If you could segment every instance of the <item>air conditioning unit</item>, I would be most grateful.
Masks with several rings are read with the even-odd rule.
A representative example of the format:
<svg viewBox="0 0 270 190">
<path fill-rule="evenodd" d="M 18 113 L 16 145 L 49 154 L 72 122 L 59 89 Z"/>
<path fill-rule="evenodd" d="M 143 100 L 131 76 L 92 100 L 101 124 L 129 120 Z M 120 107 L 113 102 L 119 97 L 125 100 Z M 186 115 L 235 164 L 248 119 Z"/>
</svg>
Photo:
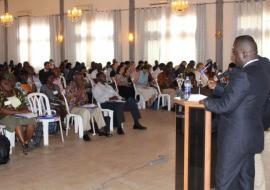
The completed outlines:
<svg viewBox="0 0 270 190">
<path fill-rule="evenodd" d="M 170 3 L 170 0 L 163 0 L 159 1 L 150 3 L 150 6 L 155 6 L 166 5 Z"/>
<path fill-rule="evenodd" d="M 77 7 L 77 8 L 82 10 L 83 11 L 93 11 L 93 5 L 91 4 L 82 4 L 74 6 Z"/>
<path fill-rule="evenodd" d="M 18 11 L 14 14 L 17 16 L 31 16 L 32 14 L 32 10 L 21 10 L 23 11 Z"/>
</svg>

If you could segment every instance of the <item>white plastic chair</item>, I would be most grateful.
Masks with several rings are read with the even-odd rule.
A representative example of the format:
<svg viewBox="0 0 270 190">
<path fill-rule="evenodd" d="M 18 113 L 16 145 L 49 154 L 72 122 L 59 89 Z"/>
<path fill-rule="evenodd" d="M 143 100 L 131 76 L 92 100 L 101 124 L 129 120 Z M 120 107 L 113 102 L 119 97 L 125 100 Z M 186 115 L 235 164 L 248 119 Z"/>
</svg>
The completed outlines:
<svg viewBox="0 0 270 190">
<path fill-rule="evenodd" d="M 134 80 L 132 79 L 133 86 L 135 93 L 135 100 L 137 100 L 138 95 L 139 97 L 138 108 L 141 109 L 145 109 L 146 107 L 146 102 L 141 94 L 139 94 L 139 92 L 137 90 Z"/>
<path fill-rule="evenodd" d="M 109 116 L 110 118 L 110 131 L 112 134 L 113 130 L 113 113 L 114 111 L 109 109 L 105 109 L 101 108 L 101 106 L 99 102 L 97 102 L 98 107 L 100 108 L 102 112 L 104 117 L 105 117 Z"/>
<path fill-rule="evenodd" d="M 119 92 L 119 90 L 116 82 L 114 77 L 111 79 L 115 86 L 115 90 L 118 94 Z"/>
<path fill-rule="evenodd" d="M 157 99 L 158 99 L 157 109 L 159 109 L 160 104 L 160 100 L 161 98 L 162 107 L 166 106 L 167 104 L 168 110 L 169 112 L 171 109 L 171 104 L 170 95 L 168 94 L 162 94 L 158 83 L 157 79 L 155 79 L 155 83 L 158 90 L 158 95 Z"/>
<path fill-rule="evenodd" d="M 60 75 L 60 80 L 64 88 L 65 90 L 67 85 L 66 83 L 66 80 L 64 76 Z"/>
<path fill-rule="evenodd" d="M 66 99 L 65 95 L 62 93 L 63 98 L 64 100 L 67 113 L 65 120 L 66 118 L 66 136 L 68 135 L 68 131 L 70 127 L 70 122 L 73 122 L 74 123 L 75 133 L 78 133 L 79 131 L 79 138 L 83 138 L 83 120 L 81 116 L 76 114 L 72 114 L 70 111 L 69 106 Z"/>
<path fill-rule="evenodd" d="M 48 146 L 49 144 L 49 132 L 48 130 L 50 121 L 51 122 L 59 122 L 60 129 L 62 142 L 64 142 L 64 138 L 63 136 L 61 120 L 59 116 L 56 116 L 56 113 L 53 114 L 54 110 L 51 110 L 48 97 L 45 94 L 41 93 L 29 93 L 27 97 L 30 104 L 30 108 L 32 112 L 33 113 L 37 115 L 37 121 L 42 122 L 43 126 L 43 134 L 44 146 Z"/>
<path fill-rule="evenodd" d="M 1 125 L 0 123 L 0 132 L 7 137 L 10 142 L 10 154 L 12 154 L 12 148 L 15 147 L 15 131 L 13 132 L 9 132 L 9 131 L 5 129 L 5 125 Z"/>
<path fill-rule="evenodd" d="M 179 89 L 181 92 L 182 85 L 184 81 L 184 79 L 182 78 L 177 78 L 176 81 Z"/>
</svg>

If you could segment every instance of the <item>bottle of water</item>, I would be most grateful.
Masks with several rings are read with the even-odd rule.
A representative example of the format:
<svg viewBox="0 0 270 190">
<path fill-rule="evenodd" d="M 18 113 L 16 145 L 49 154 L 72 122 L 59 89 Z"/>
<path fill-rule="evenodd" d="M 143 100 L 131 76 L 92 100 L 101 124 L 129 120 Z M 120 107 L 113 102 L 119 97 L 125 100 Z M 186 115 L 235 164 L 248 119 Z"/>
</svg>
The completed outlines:
<svg viewBox="0 0 270 190">
<path fill-rule="evenodd" d="M 191 94 L 191 90 L 192 86 L 191 81 L 188 76 L 187 76 L 184 82 L 184 99 L 187 100 L 188 100 Z"/>
</svg>

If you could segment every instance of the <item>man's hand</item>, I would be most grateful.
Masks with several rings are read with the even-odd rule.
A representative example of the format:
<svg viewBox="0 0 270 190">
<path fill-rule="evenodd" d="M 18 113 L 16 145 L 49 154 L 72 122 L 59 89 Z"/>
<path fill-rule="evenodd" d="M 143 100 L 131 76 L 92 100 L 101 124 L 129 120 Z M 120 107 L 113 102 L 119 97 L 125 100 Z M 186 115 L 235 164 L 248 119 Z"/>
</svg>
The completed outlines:
<svg viewBox="0 0 270 190">
<path fill-rule="evenodd" d="M 211 89 L 215 89 L 217 85 L 217 82 L 212 80 L 209 80 L 208 83 L 208 87 Z"/>
<path fill-rule="evenodd" d="M 114 97 L 110 97 L 109 100 L 118 100 L 119 99 L 118 96 L 112 96 Z"/>
<path fill-rule="evenodd" d="M 204 100 L 206 99 L 203 99 L 199 101 L 199 104 L 204 104 Z"/>
</svg>

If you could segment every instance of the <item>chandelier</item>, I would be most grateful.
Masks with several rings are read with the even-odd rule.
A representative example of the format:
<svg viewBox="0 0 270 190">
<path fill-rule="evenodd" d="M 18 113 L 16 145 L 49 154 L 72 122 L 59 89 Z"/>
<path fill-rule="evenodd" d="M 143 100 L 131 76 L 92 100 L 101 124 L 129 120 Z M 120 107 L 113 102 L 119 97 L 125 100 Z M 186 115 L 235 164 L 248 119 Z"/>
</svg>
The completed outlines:
<svg viewBox="0 0 270 190">
<path fill-rule="evenodd" d="M 76 9 L 78 8 L 74 7 L 70 10 L 68 10 L 68 15 L 67 13 L 68 18 L 70 18 L 72 22 L 76 22 L 77 21 L 81 18 L 82 14 L 82 10 L 80 9 Z"/>
<path fill-rule="evenodd" d="M 171 10 L 174 12 L 180 12 L 184 11 L 189 8 L 189 4 L 188 1 L 178 0 L 172 0 L 171 5 Z"/>
<path fill-rule="evenodd" d="M 14 17 L 9 13 L 8 12 L 3 15 L 1 15 L 0 19 L 0 23 L 3 25 L 8 27 L 8 26 L 12 25 L 13 21 L 14 21 Z"/>
</svg>

